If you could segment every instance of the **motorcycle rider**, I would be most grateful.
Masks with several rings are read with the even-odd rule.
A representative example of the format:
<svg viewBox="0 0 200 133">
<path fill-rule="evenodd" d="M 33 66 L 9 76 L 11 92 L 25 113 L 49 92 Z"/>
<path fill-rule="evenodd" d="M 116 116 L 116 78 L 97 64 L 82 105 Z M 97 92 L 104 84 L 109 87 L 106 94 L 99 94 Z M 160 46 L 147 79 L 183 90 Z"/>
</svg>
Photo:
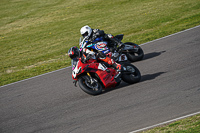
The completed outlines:
<svg viewBox="0 0 200 133">
<path fill-rule="evenodd" d="M 86 26 L 83 26 L 80 30 L 80 32 L 83 37 L 87 42 L 87 44 L 85 45 L 92 43 L 94 43 L 96 41 L 101 41 L 103 40 L 108 41 L 106 40 L 113 42 L 111 43 L 116 44 L 120 47 L 118 48 L 123 48 L 124 46 L 124 44 L 120 41 L 115 38 L 114 37 L 112 34 L 105 34 L 103 30 L 98 29 L 94 29 L 90 28 L 87 24 Z"/>
<path fill-rule="evenodd" d="M 77 62 L 79 57 L 80 57 L 80 49 L 79 51 L 78 47 L 74 46 L 75 47 L 71 47 L 68 51 L 68 56 L 72 59 L 71 62 L 72 66 L 72 70 L 74 70 L 76 63 Z"/>
<path fill-rule="evenodd" d="M 84 39 L 84 45 L 83 42 L 80 44 L 80 47 L 82 52 L 83 58 L 83 62 L 88 60 L 90 58 L 95 58 L 96 56 L 96 59 L 103 61 L 107 63 L 116 69 L 120 71 L 121 69 L 121 65 L 117 63 L 112 59 L 110 54 L 107 55 L 100 51 L 97 52 L 99 53 L 95 53 L 91 48 L 91 50 L 85 47 L 86 46 L 89 44 L 94 43 L 96 41 L 108 40 L 112 42 L 114 43 L 112 44 L 116 44 L 121 48 L 125 47 L 124 46 L 124 44 L 116 39 L 115 39 L 113 35 L 109 34 L 105 34 L 103 30 L 89 28 L 88 24 L 80 29 L 80 32 Z"/>
<path fill-rule="evenodd" d="M 96 53 L 87 49 L 84 48 L 82 52 L 82 56 L 79 49 L 75 46 L 73 47 L 71 47 L 68 52 L 68 56 L 72 59 L 72 71 L 75 67 L 76 61 L 77 61 L 79 60 L 77 58 L 81 57 L 81 61 L 84 63 L 88 60 L 92 58 L 95 59 L 103 61 L 107 63 L 119 71 L 121 70 L 121 65 L 117 63 L 112 59 L 108 56 L 107 56 L 104 54 L 100 53 Z M 86 52 L 83 52 L 84 51 Z"/>
</svg>

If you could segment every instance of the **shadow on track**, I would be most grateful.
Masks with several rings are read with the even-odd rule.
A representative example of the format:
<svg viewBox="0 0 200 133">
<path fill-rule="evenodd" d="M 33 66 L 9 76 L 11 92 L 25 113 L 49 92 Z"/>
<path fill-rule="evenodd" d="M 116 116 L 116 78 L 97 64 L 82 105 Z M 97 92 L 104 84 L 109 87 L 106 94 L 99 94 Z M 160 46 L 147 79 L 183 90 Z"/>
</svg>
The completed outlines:
<svg viewBox="0 0 200 133">
<path fill-rule="evenodd" d="M 137 84 L 138 84 L 142 82 L 149 81 L 147 80 L 152 80 L 166 72 L 157 72 L 159 73 L 152 74 L 142 75 L 141 80 L 140 82 L 136 83 Z M 133 84 L 129 84 L 125 82 L 121 81 L 120 85 L 116 87 L 112 88 L 109 88 L 104 90 L 101 95 L 109 92 L 115 90 L 120 89 L 127 86 L 131 85 L 135 85 Z M 161 54 L 166 52 L 167 51 L 163 51 L 159 52 L 154 52 L 146 54 L 145 55 L 143 59 L 144 60 L 150 59 L 158 56 L 161 55 Z M 131 63 L 130 61 L 129 63 Z"/>
<path fill-rule="evenodd" d="M 143 60 L 147 60 L 148 59 L 153 58 L 160 55 L 165 52 L 167 51 L 162 51 L 160 52 L 154 52 L 146 54 L 144 56 Z"/>
<path fill-rule="evenodd" d="M 156 79 L 154 78 L 158 77 L 163 74 L 167 72 L 159 72 L 157 73 L 144 75 L 141 77 L 141 81 L 135 84 L 138 84 L 142 82 L 146 82 L 145 81 Z M 102 94 L 108 93 L 108 92 L 116 90 L 130 85 L 135 85 L 133 84 L 129 84 L 125 82 L 122 81 L 119 86 L 112 88 L 106 89 L 105 92 L 104 90 Z"/>
<path fill-rule="evenodd" d="M 112 91 L 123 88 L 124 87 L 131 85 L 132 85 L 134 84 L 129 84 L 125 82 L 121 81 L 120 85 L 116 87 L 112 88 L 109 88 L 103 91 L 102 94 L 108 93 L 108 92 Z"/>
<path fill-rule="evenodd" d="M 159 73 L 149 74 L 143 75 L 140 82 L 142 82 L 155 79 L 157 77 L 167 72 L 157 72 Z"/>
</svg>

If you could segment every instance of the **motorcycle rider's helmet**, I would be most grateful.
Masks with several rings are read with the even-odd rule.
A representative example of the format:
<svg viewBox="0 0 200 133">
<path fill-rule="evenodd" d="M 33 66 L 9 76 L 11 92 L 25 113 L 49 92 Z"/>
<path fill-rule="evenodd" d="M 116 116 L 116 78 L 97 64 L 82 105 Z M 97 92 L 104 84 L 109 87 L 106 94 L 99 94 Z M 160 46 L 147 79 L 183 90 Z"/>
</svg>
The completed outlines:
<svg viewBox="0 0 200 133">
<path fill-rule="evenodd" d="M 80 50 L 75 46 L 73 47 L 71 47 L 68 51 L 68 55 L 71 59 L 75 58 L 80 57 Z"/>
<path fill-rule="evenodd" d="M 82 38 L 89 37 L 91 35 L 92 31 L 92 30 L 87 24 L 86 26 L 82 27 L 80 31 L 81 35 L 84 37 Z"/>
</svg>

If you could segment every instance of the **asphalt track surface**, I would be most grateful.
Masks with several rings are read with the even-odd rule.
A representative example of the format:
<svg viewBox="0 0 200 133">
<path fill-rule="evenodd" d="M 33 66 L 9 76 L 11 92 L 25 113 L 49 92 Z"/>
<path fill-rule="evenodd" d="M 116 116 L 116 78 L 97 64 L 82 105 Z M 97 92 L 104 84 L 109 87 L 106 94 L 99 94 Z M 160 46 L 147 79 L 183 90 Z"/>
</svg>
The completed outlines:
<svg viewBox="0 0 200 133">
<path fill-rule="evenodd" d="M 0 87 L 0 132 L 3 133 L 126 133 L 166 121 L 179 117 L 200 111 L 200 26 L 194 28 L 181 33 L 157 40 L 153 41 L 141 46 L 145 53 L 144 60 L 132 64 L 138 67 L 141 72 L 142 76 L 141 82 L 131 85 L 123 83 L 115 89 L 111 89 L 100 95 L 96 96 L 91 96 L 85 93 L 78 87 L 74 87 L 71 77 L 71 67 L 23 81 L 16 83 Z"/>
</svg>

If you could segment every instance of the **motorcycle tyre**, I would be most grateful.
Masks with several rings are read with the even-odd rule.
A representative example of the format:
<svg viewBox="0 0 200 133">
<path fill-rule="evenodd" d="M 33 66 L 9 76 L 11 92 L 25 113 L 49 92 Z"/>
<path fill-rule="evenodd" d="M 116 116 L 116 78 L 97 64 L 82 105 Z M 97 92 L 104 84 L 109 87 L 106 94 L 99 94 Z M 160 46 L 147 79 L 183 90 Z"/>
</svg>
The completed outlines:
<svg viewBox="0 0 200 133">
<path fill-rule="evenodd" d="M 122 73 L 122 77 L 121 77 L 123 81 L 127 83 L 132 84 L 139 82 L 141 79 L 141 74 L 137 67 L 136 67 L 133 65 L 129 63 L 123 63 L 124 65 L 124 67 L 130 66 L 134 68 L 135 69 L 134 76 L 132 75 L 134 74 L 128 74 Z"/>
<path fill-rule="evenodd" d="M 126 53 L 126 55 L 129 61 L 134 62 L 142 60 L 144 56 L 144 53 L 141 47 L 140 46 L 136 46 L 139 48 L 138 51 L 139 52 L 130 52 Z M 125 44 L 134 46 L 135 45 L 137 44 L 130 42 L 126 42 Z M 138 55 L 135 55 L 136 54 Z"/>
<path fill-rule="evenodd" d="M 98 95 L 102 93 L 102 89 L 103 89 L 101 84 L 98 82 L 97 81 L 98 87 L 98 91 L 93 90 L 87 86 L 84 82 L 85 82 L 85 79 L 82 77 L 81 76 L 78 80 L 79 86 L 82 90 L 88 94 L 93 95 Z M 97 78 L 96 80 L 98 81 Z"/>
</svg>

